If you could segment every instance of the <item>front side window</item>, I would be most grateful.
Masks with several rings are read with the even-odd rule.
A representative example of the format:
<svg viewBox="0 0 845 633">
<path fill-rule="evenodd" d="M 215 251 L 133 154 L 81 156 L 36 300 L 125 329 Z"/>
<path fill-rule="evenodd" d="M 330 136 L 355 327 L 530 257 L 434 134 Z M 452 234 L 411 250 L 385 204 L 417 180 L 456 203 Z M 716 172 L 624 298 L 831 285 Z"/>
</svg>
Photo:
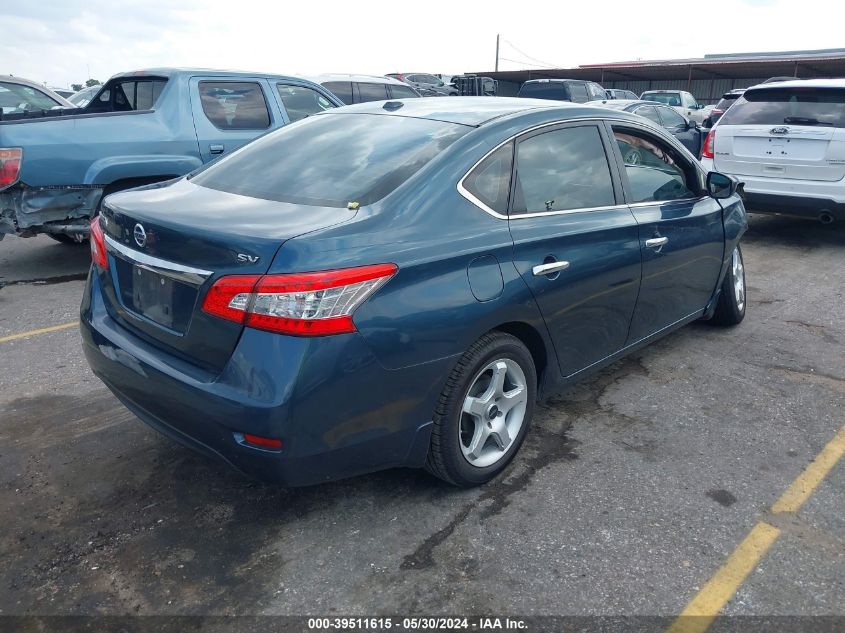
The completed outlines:
<svg viewBox="0 0 845 633">
<path fill-rule="evenodd" d="M 293 85 L 277 84 L 277 90 L 291 122 L 298 121 L 311 115 L 336 107 L 324 95 L 311 88 Z"/>
<path fill-rule="evenodd" d="M 793 87 L 791 88 L 765 88 L 746 91 L 725 113 L 720 120 L 720 125 L 802 125 L 845 128 L 845 89 L 839 88 L 807 87 Z"/>
<path fill-rule="evenodd" d="M 260 83 L 254 82 L 210 81 L 200 81 L 199 88 L 202 108 L 207 118 L 219 129 L 242 130 L 251 129 L 255 130 L 268 128 L 270 124 L 270 116 Z"/>
<path fill-rule="evenodd" d="M 663 120 L 663 126 L 667 128 L 673 128 L 686 127 L 686 120 L 677 112 L 671 108 L 667 107 L 660 107 L 658 108 L 660 116 Z"/>
<path fill-rule="evenodd" d="M 14 83 L 0 82 L 0 108 L 2 112 L 7 114 L 41 110 L 48 110 L 60 105 L 59 103 L 47 95 L 32 87 Z"/>
<path fill-rule="evenodd" d="M 342 101 L 343 103 L 348 105 L 353 103 L 352 90 L 352 83 L 349 81 L 339 81 L 335 82 L 326 82 L 321 84 Z"/>
<path fill-rule="evenodd" d="M 597 127 L 589 125 L 561 129 L 543 133 L 519 142 L 517 146 L 517 175 L 512 209 L 515 214 L 546 212 L 608 206 L 616 204 L 611 174 L 600 132 Z"/>
<path fill-rule="evenodd" d="M 614 127 L 614 135 L 622 156 L 630 188 L 631 203 L 667 201 L 697 197 L 695 182 L 697 177 L 694 167 L 688 164 L 678 153 L 666 146 L 657 139 L 643 132 Z"/>
<path fill-rule="evenodd" d="M 463 184 L 464 188 L 489 208 L 504 215 L 507 211 L 511 180 L 513 153 L 513 143 L 508 143 L 495 151 L 482 162 L 468 175 Z"/>
<path fill-rule="evenodd" d="M 588 86 L 588 91 L 590 95 L 590 100 L 602 100 L 606 98 L 606 93 L 599 85 L 591 82 Z"/>
<path fill-rule="evenodd" d="M 345 207 L 353 201 L 362 206 L 378 201 L 401 185 L 471 128 L 463 125 L 408 117 L 349 113 L 317 115 L 267 134 L 194 176 L 191 182 L 201 186 L 246 196 L 301 205 Z"/>
<path fill-rule="evenodd" d="M 642 116 L 658 124 L 658 125 L 662 125 L 661 121 L 654 106 L 642 106 L 633 111 L 636 114 Z"/>
<path fill-rule="evenodd" d="M 375 101 L 383 100 L 387 99 L 386 85 L 378 83 L 358 83 L 358 87 L 359 97 L 357 102 L 361 103 Z"/>
</svg>

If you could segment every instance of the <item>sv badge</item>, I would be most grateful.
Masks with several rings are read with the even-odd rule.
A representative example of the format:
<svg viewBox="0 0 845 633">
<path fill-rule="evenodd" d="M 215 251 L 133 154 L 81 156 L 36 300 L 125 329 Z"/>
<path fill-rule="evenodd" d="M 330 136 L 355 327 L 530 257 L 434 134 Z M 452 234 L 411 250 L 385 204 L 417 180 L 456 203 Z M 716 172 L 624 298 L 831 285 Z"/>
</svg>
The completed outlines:
<svg viewBox="0 0 845 633">
<path fill-rule="evenodd" d="M 259 261 L 259 256 L 257 256 L 241 253 L 237 253 L 237 260 L 242 263 L 255 263 Z"/>
</svg>

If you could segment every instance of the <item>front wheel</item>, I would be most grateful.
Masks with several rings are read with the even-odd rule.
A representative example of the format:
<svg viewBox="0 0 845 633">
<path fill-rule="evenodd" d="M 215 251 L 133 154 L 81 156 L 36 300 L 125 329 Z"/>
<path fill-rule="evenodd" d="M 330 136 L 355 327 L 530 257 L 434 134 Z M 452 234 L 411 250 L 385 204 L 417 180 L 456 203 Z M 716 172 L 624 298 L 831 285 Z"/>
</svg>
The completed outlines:
<svg viewBox="0 0 845 633">
<path fill-rule="evenodd" d="M 503 470 L 519 450 L 533 415 L 537 385 L 536 369 L 530 352 L 518 338 L 502 332 L 490 332 L 474 343 L 453 369 L 439 400 L 433 419 L 434 424 L 426 469 L 437 477 L 458 486 L 476 486 L 491 480 Z"/>
<path fill-rule="evenodd" d="M 744 318 L 746 310 L 746 290 L 744 266 L 741 248 L 737 245 L 732 254 L 730 266 L 725 276 L 715 311 L 711 321 L 717 325 L 730 326 L 739 324 Z"/>
</svg>

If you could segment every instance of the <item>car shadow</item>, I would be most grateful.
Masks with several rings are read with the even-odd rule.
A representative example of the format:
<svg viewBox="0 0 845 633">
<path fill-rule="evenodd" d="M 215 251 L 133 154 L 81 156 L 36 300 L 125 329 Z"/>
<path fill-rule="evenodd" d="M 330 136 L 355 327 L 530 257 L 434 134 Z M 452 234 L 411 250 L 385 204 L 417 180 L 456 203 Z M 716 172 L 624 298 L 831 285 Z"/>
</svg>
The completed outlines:
<svg viewBox="0 0 845 633">
<path fill-rule="evenodd" d="M 822 246 L 845 246 L 845 223 L 839 222 L 824 224 L 818 221 L 779 215 L 759 214 L 750 213 L 749 218 L 749 229 L 743 238 L 743 242 L 764 245 L 775 245 L 800 249 L 812 249 Z"/>
</svg>

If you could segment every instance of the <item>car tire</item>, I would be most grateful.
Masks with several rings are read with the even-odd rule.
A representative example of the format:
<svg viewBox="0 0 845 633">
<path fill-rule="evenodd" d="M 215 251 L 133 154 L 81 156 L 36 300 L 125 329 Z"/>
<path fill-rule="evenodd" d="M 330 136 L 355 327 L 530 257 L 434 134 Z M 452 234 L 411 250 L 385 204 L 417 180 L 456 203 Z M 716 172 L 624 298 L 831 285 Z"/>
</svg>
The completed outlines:
<svg viewBox="0 0 845 633">
<path fill-rule="evenodd" d="M 537 390 L 537 376 L 534 361 L 528 349 L 518 338 L 503 332 L 493 331 L 483 336 L 470 347 L 457 363 L 447 380 L 434 414 L 431 440 L 425 468 L 432 474 L 454 485 L 468 487 L 486 483 L 498 475 L 510 462 L 521 446 L 533 415 Z"/>
<path fill-rule="evenodd" d="M 72 236 L 64 234 L 46 233 L 50 238 L 62 244 L 75 246 L 88 245 L 88 235 L 82 236 L 80 235 L 81 239 L 77 239 Z"/>
<path fill-rule="evenodd" d="M 714 324 L 722 326 L 731 326 L 739 324 L 744 318 L 747 304 L 744 265 L 741 248 L 737 243 L 731 257 L 731 262 L 722 284 L 721 290 L 715 311 L 711 320 Z"/>
</svg>

